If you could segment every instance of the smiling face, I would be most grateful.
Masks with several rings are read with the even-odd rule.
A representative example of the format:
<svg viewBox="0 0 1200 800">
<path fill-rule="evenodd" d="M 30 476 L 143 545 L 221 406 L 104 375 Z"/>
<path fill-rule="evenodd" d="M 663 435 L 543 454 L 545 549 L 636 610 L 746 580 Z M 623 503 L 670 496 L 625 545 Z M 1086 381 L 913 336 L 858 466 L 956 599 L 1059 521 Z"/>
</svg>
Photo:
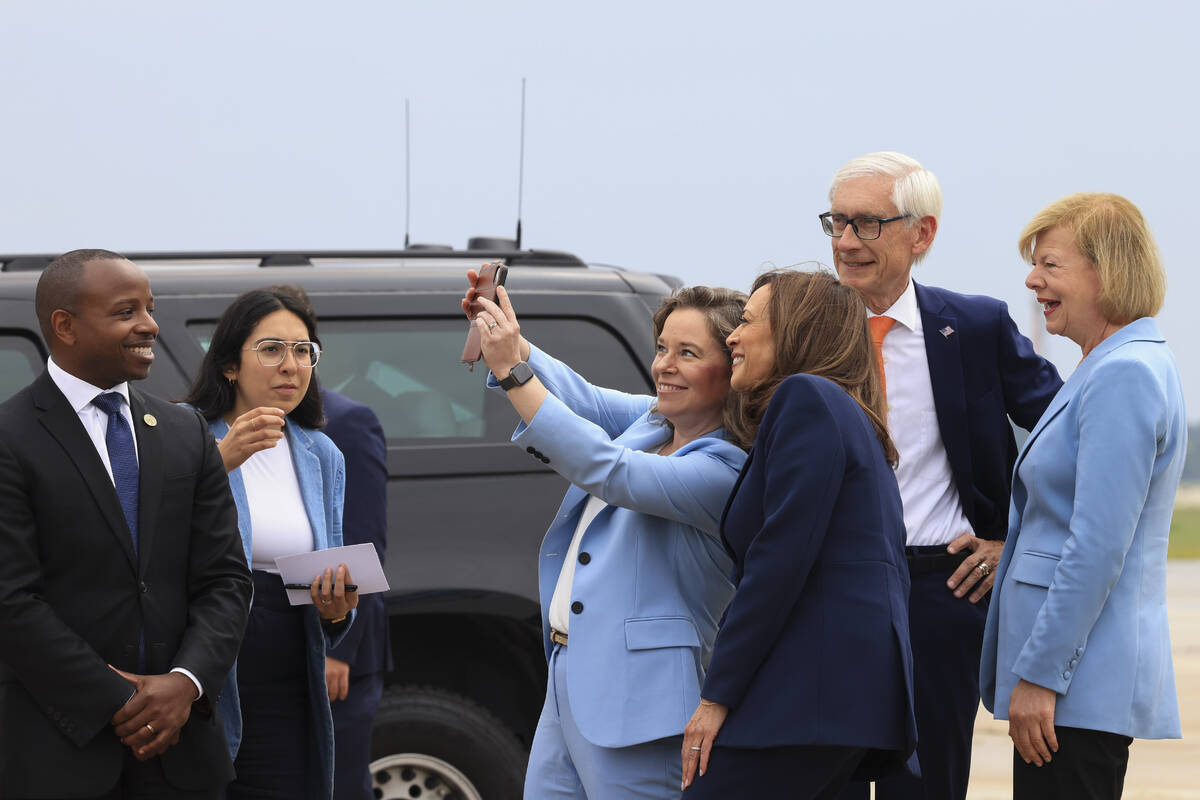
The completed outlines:
<svg viewBox="0 0 1200 800">
<path fill-rule="evenodd" d="M 223 372 L 224 377 L 236 381 L 236 405 L 227 417 L 227 422 L 252 409 L 260 407 L 274 407 L 289 413 L 296 408 L 307 393 L 312 376 L 313 369 L 300 367 L 291 348 L 287 348 L 284 360 L 276 366 L 266 367 L 261 364 L 253 348 L 264 340 L 278 340 L 288 342 L 311 340 L 311 335 L 303 320 L 291 311 L 282 309 L 268 314 L 261 319 L 244 342 L 239 366 L 227 367 Z"/>
<path fill-rule="evenodd" d="M 726 399 L 728 395 L 730 370 L 728 358 L 721 344 L 710 332 L 710 325 L 703 312 L 694 308 L 678 308 L 666 318 L 656 344 L 656 353 L 651 369 L 657 387 L 658 409 L 682 435 L 690 437 L 706 433 L 721 426 Z"/>
<path fill-rule="evenodd" d="M 776 361 L 774 339 L 768 312 L 768 305 L 771 294 L 771 284 L 766 284 L 753 292 L 746 304 L 742 317 L 742 323 L 731 333 L 725 342 L 732 352 L 733 370 L 730 383 L 734 391 L 743 392 L 770 377 L 775 369 Z"/>
<path fill-rule="evenodd" d="M 1109 322 L 1100 311 L 1099 300 L 1101 287 L 1099 275 L 1094 266 L 1077 248 L 1073 232 L 1062 226 L 1056 226 L 1038 234 L 1033 252 L 1033 267 L 1026 279 L 1026 286 L 1036 294 L 1037 302 L 1042 305 L 1048 333 L 1065 336 L 1080 345 L 1085 355 L 1111 332 Z"/>
<path fill-rule="evenodd" d="M 861 240 L 849 225 L 840 237 L 831 238 L 834 262 L 840 280 L 855 289 L 874 313 L 882 313 L 892 306 L 907 287 L 914 259 L 932 244 L 937 225 L 934 217 L 927 216 L 919 219 L 910 226 L 911 219 L 884 223 L 878 238 L 873 240 Z M 851 218 L 866 216 L 887 219 L 900 214 L 891 197 L 895 178 L 887 176 L 869 176 L 845 180 L 838 186 L 831 204 L 831 212 Z"/>
<path fill-rule="evenodd" d="M 132 263 L 123 259 L 103 259 L 85 263 L 79 282 L 79 291 L 73 309 L 56 311 L 56 336 L 64 347 L 56 347 L 54 357 L 65 370 L 99 388 L 108 389 L 122 382 L 147 378 L 153 359 L 153 346 L 159 329 L 152 317 L 154 303 L 147 276 Z"/>
</svg>

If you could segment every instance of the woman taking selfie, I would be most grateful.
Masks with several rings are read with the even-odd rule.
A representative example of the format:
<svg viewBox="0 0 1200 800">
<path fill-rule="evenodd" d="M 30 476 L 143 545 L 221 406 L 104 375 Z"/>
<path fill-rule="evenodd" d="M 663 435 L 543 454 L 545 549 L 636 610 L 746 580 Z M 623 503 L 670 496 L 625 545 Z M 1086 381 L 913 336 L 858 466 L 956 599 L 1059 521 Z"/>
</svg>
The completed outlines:
<svg viewBox="0 0 1200 800">
<path fill-rule="evenodd" d="M 851 777 L 868 780 L 901 771 L 916 745 L 907 609 L 909 584 L 900 496 L 892 467 L 897 455 L 884 425 L 885 401 L 861 298 L 830 274 L 779 270 L 758 277 L 738 328 L 726 339 L 733 356 L 732 388 L 745 398 L 748 420 L 757 430 L 753 448 L 725 512 L 721 535 L 733 558 L 736 590 L 718 634 L 698 705 L 685 731 L 681 750 L 686 800 L 735 797 L 834 798 Z"/>
<path fill-rule="evenodd" d="M 310 588 L 313 606 L 291 606 L 274 561 L 275 557 L 340 546 L 345 473 L 342 455 L 327 437 L 316 430 L 325 423 L 314 369 L 321 354 L 314 318 L 301 300 L 279 289 L 250 290 L 237 298 L 218 321 L 210 346 L 186 402 L 200 410 L 209 421 L 227 470 L 246 556 L 253 571 L 254 594 L 249 623 L 235 670 L 219 702 L 238 777 L 227 789 L 228 798 L 309 798 L 327 800 L 333 793 L 333 728 L 325 681 L 325 648 L 336 643 L 349 627 L 358 597 L 344 587 L 351 579 L 343 564 L 314 579 Z"/>
<path fill-rule="evenodd" d="M 544 539 L 538 560 L 544 643 L 549 664 L 547 696 L 532 746 L 525 786 L 527 800 L 679 797 L 679 744 L 684 725 L 697 700 L 718 620 L 733 590 L 727 576 L 731 562 L 717 537 L 721 512 L 745 455 L 739 444 L 740 417 L 729 393 L 730 359 L 722 341 L 735 325 L 746 296 L 731 290 L 692 286 L 665 300 L 653 317 L 657 350 L 651 369 L 658 396 L 632 395 L 592 386 L 566 366 L 525 341 L 506 290 L 498 289 L 498 304 L 481 299 L 477 320 L 490 386 L 503 390 L 522 419 L 512 440 L 573 483 Z M 464 310 L 476 299 L 473 287 L 463 300 Z"/>
</svg>

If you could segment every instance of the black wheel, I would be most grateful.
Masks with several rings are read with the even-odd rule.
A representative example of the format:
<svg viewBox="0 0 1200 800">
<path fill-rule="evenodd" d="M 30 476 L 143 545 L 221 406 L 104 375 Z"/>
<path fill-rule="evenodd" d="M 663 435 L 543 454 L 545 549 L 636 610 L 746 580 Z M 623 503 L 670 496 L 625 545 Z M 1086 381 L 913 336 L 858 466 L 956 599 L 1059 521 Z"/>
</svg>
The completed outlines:
<svg viewBox="0 0 1200 800">
<path fill-rule="evenodd" d="M 372 774 L 375 796 L 381 800 L 422 798 L 434 800 L 520 800 L 528 754 L 517 737 L 491 713 L 471 700 L 443 689 L 420 686 L 394 686 L 385 691 L 376 718 L 372 741 Z"/>
</svg>

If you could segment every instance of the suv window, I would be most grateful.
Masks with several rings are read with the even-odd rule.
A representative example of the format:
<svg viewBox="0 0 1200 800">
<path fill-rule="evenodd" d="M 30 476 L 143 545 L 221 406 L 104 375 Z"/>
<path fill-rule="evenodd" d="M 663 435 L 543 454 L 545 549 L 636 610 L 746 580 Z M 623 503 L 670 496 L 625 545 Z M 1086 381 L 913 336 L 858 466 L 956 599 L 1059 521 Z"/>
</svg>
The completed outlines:
<svg viewBox="0 0 1200 800">
<path fill-rule="evenodd" d="M 508 441 L 516 422 L 511 406 L 498 394 L 481 390 L 487 372 L 481 361 L 472 373 L 460 360 L 467 324 L 460 318 L 432 319 L 394 318 L 352 320 L 324 317 L 320 321 L 322 357 L 318 368 L 322 385 L 368 405 L 375 411 L 391 444 L 407 440 L 457 440 L 461 443 Z M 522 330 L 530 341 L 546 343 L 547 351 L 561 358 L 595 384 L 645 394 L 648 384 L 632 358 L 613 358 L 626 349 L 618 337 L 598 323 L 578 319 L 522 318 Z M 189 329 L 203 347 L 207 347 L 215 322 L 190 322 Z"/>
<path fill-rule="evenodd" d="M 38 344 L 26 336 L 7 332 L 0 332 L 0 402 L 4 401 L 29 384 L 41 373 L 45 365 L 45 359 Z"/>
</svg>

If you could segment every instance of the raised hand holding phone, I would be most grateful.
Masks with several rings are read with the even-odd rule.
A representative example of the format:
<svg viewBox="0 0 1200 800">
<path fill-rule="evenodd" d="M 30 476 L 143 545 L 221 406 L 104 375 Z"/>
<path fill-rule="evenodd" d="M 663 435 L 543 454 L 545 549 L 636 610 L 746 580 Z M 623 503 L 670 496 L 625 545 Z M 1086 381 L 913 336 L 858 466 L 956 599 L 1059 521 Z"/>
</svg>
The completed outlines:
<svg viewBox="0 0 1200 800">
<path fill-rule="evenodd" d="M 479 328 L 473 322 L 482 308 L 478 298 L 483 298 L 494 303 L 496 299 L 496 289 L 504 284 L 508 269 L 501 261 L 494 261 L 483 265 L 478 272 L 472 270 L 468 271 L 468 278 L 472 284 L 462 302 L 464 311 L 471 322 L 461 359 L 473 371 L 474 364 L 482 357 L 481 341 Z"/>
</svg>

